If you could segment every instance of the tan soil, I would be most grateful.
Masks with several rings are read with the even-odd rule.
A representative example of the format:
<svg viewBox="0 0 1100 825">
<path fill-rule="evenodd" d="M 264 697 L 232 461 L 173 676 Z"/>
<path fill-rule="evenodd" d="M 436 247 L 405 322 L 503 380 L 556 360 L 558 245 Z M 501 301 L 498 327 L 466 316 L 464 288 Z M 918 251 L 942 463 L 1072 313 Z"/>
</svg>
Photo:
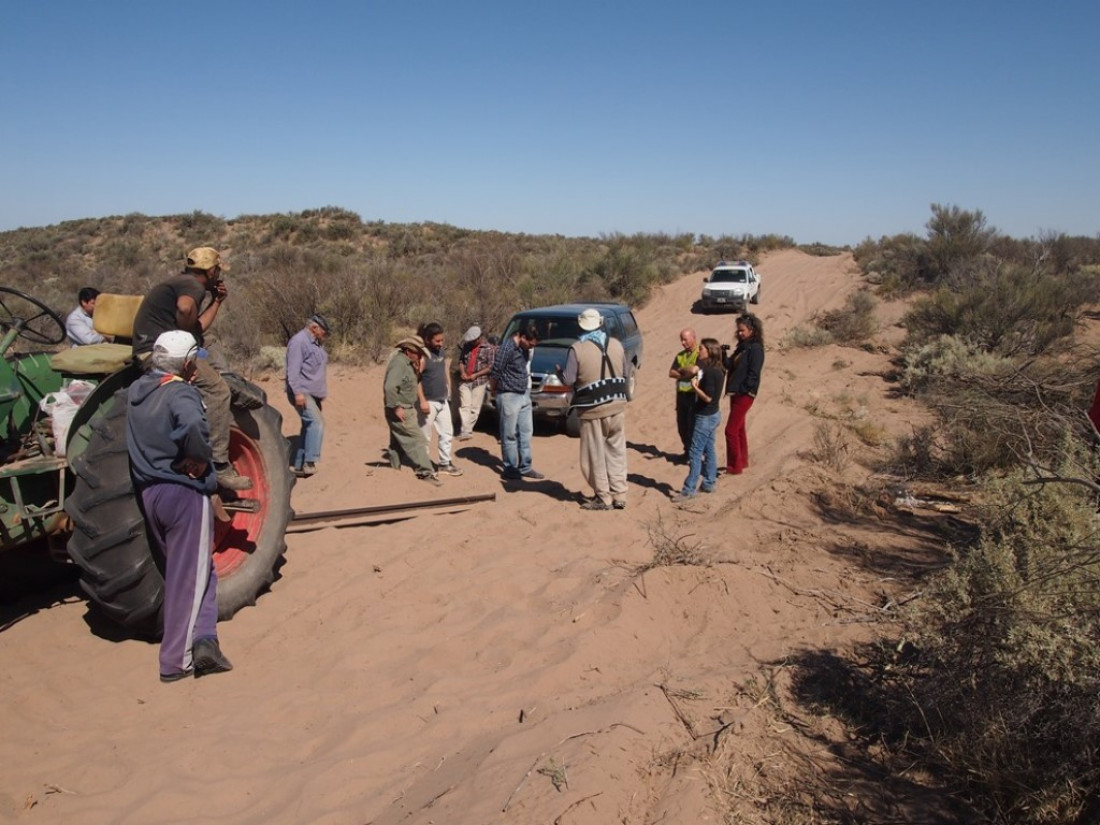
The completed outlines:
<svg viewBox="0 0 1100 825">
<path fill-rule="evenodd" d="M 752 467 L 681 511 L 667 502 L 686 472 L 667 459 L 678 449 L 669 368 L 682 326 L 732 342 L 733 315 L 692 315 L 703 272 L 662 288 L 639 314 L 646 352 L 637 398 L 628 411 L 630 497 L 627 511 L 589 513 L 578 509 L 577 441 L 540 430 L 532 451 L 545 481 L 502 487 L 495 468 L 499 452 L 489 433 L 457 445 L 456 460 L 466 473 L 438 490 L 382 465 L 381 368 L 333 370 L 322 470 L 294 489 L 298 513 L 495 492 L 496 500 L 449 514 L 425 514 L 395 523 L 291 533 L 283 573 L 270 592 L 221 628 L 223 647 L 237 667 L 229 674 L 166 685 L 158 683 L 155 645 L 89 631 L 87 604 L 73 597 L 27 616 L 0 633 L 3 654 L 0 821 L 106 823 L 232 822 L 237 823 L 676 823 L 719 822 L 735 798 L 715 791 L 748 768 L 774 733 L 754 711 L 744 689 L 796 651 L 840 646 L 870 634 L 861 619 L 881 600 L 884 574 L 872 560 L 911 550 L 921 537 L 840 527 L 823 518 L 811 498 L 831 475 L 814 458 L 814 432 L 825 416 L 857 422 L 880 434 L 904 432 L 918 412 L 891 395 L 886 354 L 835 347 L 781 352 L 781 336 L 819 310 L 839 307 L 860 282 L 850 256 L 815 258 L 794 250 L 769 254 L 760 264 L 768 353 L 760 398 L 748 417 Z M 721 563 L 633 570 L 653 559 L 655 532 L 677 539 Z M 736 737 L 721 748 L 728 763 L 692 756 L 732 712 Z M 286 417 L 285 433 L 296 434 L 297 422 L 274 379 L 266 387 Z M 869 472 L 853 461 L 852 479 Z"/>
</svg>

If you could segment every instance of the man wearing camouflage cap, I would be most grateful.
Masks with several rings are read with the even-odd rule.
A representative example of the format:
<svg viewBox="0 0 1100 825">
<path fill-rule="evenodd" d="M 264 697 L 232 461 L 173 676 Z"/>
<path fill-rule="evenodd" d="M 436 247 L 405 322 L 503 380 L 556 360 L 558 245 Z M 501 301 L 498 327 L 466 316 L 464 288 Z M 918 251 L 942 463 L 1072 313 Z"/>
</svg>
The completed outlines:
<svg viewBox="0 0 1100 825">
<path fill-rule="evenodd" d="M 180 330 L 192 333 L 201 348 L 204 341 L 204 333 L 209 330 L 229 292 L 220 274 L 229 269 L 217 250 L 210 247 L 198 247 L 188 253 L 181 273 L 153 287 L 142 302 L 134 320 L 133 353 L 145 363 L 158 337 L 166 331 Z M 216 479 L 219 487 L 233 492 L 252 488 L 252 480 L 237 473 L 229 459 L 229 436 L 232 419 L 230 388 L 220 373 L 204 357 L 197 360 L 193 382 L 200 392 L 206 406 Z M 213 300 L 203 308 L 203 302 L 209 294 Z"/>
</svg>

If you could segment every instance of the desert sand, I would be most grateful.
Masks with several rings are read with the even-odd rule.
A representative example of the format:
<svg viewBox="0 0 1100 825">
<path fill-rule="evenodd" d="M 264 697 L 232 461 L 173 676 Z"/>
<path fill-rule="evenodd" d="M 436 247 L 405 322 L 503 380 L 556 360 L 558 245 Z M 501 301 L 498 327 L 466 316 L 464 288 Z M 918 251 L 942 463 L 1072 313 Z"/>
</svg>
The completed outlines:
<svg viewBox="0 0 1100 825">
<path fill-rule="evenodd" d="M 297 513 L 493 493 L 496 500 L 381 524 L 307 530 L 292 524 L 282 573 L 269 592 L 220 628 L 223 648 L 236 665 L 232 673 L 164 685 L 157 680 L 156 646 L 110 631 L 71 587 L 57 597 L 28 596 L 1 633 L 0 821 L 24 823 L 444 823 L 717 823 L 732 800 L 717 792 L 712 761 L 691 758 L 724 725 L 749 759 L 757 733 L 742 686 L 798 650 L 839 647 L 871 632 L 854 618 L 882 587 L 873 569 L 852 559 L 905 538 L 855 535 L 825 521 L 811 500 L 824 471 L 813 458 L 815 425 L 834 408 L 867 418 L 887 432 L 903 432 L 916 411 L 889 394 L 884 353 L 834 347 L 784 351 L 777 346 L 784 333 L 823 309 L 839 307 L 861 281 L 850 256 L 812 257 L 790 249 L 763 258 L 761 304 L 768 352 L 760 397 L 748 417 L 751 468 L 679 510 L 667 501 L 686 473 L 670 459 L 678 449 L 669 368 L 682 326 L 732 343 L 734 315 L 693 315 L 704 272 L 662 287 L 638 314 L 646 342 L 637 398 L 628 409 L 630 499 L 626 511 L 586 512 L 579 509 L 578 441 L 541 427 L 535 434 L 534 464 L 546 481 L 501 484 L 495 437 L 484 431 L 456 446 L 455 460 L 466 473 L 436 489 L 382 463 L 381 367 L 332 369 L 322 470 L 297 484 L 292 499 Z M 715 560 L 709 565 L 656 567 L 640 573 L 661 542 L 678 541 Z M 299 427 L 275 376 L 264 382 L 291 436 Z"/>
</svg>

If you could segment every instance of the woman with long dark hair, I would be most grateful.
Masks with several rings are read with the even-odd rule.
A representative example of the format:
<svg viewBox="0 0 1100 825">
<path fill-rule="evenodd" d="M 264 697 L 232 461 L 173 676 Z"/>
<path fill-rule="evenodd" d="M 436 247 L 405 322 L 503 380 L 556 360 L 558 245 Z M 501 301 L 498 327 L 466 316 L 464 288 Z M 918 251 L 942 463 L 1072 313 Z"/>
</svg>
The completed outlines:
<svg viewBox="0 0 1100 825">
<path fill-rule="evenodd" d="M 730 412 L 725 431 L 727 451 L 726 473 L 733 475 L 741 474 L 749 462 L 746 429 L 746 417 L 757 396 L 764 360 L 764 339 L 762 323 L 758 317 L 752 314 L 744 314 L 737 319 L 736 326 L 737 344 L 733 354 L 723 360 L 727 370 L 726 393 L 730 398 Z"/>
<path fill-rule="evenodd" d="M 680 501 L 695 496 L 697 490 L 706 493 L 713 492 L 717 478 L 717 453 L 715 445 L 716 434 L 720 420 L 720 399 L 724 377 L 722 362 L 722 351 L 718 341 L 712 338 L 705 338 L 700 341 L 695 373 L 692 378 L 691 385 L 696 401 L 693 420 L 692 436 L 688 453 L 689 471 L 680 492 L 672 497 L 672 501 Z M 698 484 L 702 474 L 702 484 Z"/>
</svg>

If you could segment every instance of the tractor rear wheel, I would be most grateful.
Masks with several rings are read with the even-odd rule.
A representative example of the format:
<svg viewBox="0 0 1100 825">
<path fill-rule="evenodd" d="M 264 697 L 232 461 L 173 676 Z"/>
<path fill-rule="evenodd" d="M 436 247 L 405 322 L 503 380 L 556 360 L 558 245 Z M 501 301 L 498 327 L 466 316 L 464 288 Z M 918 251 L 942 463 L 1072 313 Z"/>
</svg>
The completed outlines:
<svg viewBox="0 0 1100 825">
<path fill-rule="evenodd" d="M 162 552 L 150 542 L 137 496 L 131 484 L 126 438 L 126 389 L 120 389 L 89 420 L 90 435 L 86 450 L 71 463 L 75 483 L 65 507 L 75 526 L 67 547 L 70 557 L 82 570 L 81 587 L 108 617 L 138 634 L 155 636 L 160 634 L 164 561 Z M 214 562 L 218 575 L 219 619 L 227 619 L 243 606 L 251 604 L 271 583 L 285 550 L 285 529 L 292 514 L 289 497 L 295 480 L 289 466 L 289 447 L 281 432 L 281 415 L 269 406 L 251 410 L 234 409 L 235 422 L 230 435 L 230 456 L 241 473 L 253 478 L 253 489 L 237 494 L 239 498 L 225 502 L 232 521 L 215 523 Z"/>
</svg>

